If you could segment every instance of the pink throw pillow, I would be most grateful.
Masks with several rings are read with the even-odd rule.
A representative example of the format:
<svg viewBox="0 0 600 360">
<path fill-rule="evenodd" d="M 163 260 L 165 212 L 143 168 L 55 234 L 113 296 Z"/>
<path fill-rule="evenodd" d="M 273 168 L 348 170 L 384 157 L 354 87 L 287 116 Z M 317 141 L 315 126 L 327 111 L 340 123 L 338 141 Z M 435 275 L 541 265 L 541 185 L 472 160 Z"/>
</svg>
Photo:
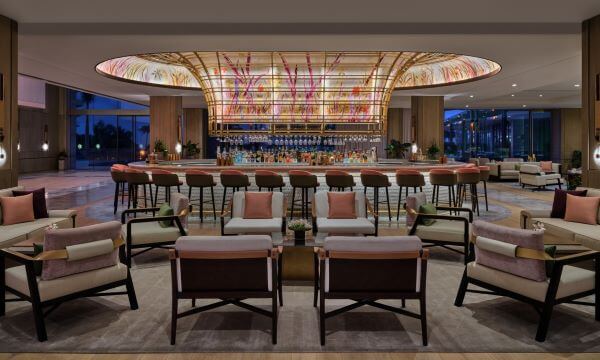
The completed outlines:
<svg viewBox="0 0 600 360">
<path fill-rule="evenodd" d="M 328 200 L 329 206 L 328 219 L 356 219 L 355 192 L 328 192 Z"/>
<path fill-rule="evenodd" d="M 600 197 L 583 197 L 567 194 L 567 202 L 564 220 L 566 221 L 575 222 L 593 225 L 597 225 L 597 219 L 598 209 L 600 202 Z"/>
<path fill-rule="evenodd" d="M 245 192 L 244 219 L 272 219 L 272 200 L 273 192 Z"/>
<path fill-rule="evenodd" d="M 20 223 L 33 221 L 35 220 L 33 204 L 33 193 L 15 197 L 1 197 L 0 202 L 2 210 L 3 225 L 8 225 Z"/>
<path fill-rule="evenodd" d="M 553 172 L 552 163 L 552 161 L 540 161 L 540 167 L 543 172 Z"/>
</svg>

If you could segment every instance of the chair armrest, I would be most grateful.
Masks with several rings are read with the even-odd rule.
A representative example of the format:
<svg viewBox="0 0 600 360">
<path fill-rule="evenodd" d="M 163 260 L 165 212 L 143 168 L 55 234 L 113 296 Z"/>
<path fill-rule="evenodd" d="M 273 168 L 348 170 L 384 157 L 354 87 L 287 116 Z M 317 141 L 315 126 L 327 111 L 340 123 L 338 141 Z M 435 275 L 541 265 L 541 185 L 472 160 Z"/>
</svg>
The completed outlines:
<svg viewBox="0 0 600 360">
<path fill-rule="evenodd" d="M 439 210 L 451 211 L 460 212 L 467 212 L 469 215 L 469 222 L 473 222 L 473 212 L 471 209 L 467 208 L 452 207 L 440 206 L 436 206 L 436 209 Z"/>
<path fill-rule="evenodd" d="M 525 209 L 520 211 L 520 224 L 522 229 L 526 229 L 531 228 L 531 224 L 529 222 L 534 218 L 551 218 L 551 210 L 528 209 Z"/>
<path fill-rule="evenodd" d="M 71 218 L 77 216 L 77 210 L 72 209 L 69 209 L 65 210 L 49 210 L 48 212 L 49 218 Z"/>
<path fill-rule="evenodd" d="M 124 224 L 126 223 L 125 219 L 127 214 L 139 213 L 151 211 L 153 213 L 161 209 L 158 207 L 153 207 L 151 208 L 142 208 L 128 209 L 123 211 L 121 215 L 121 223 Z"/>
<path fill-rule="evenodd" d="M 1 251 L 0 249 L 2 256 L 3 256 L 12 260 L 20 264 L 26 265 L 27 263 L 32 262 L 37 260 L 32 257 L 9 249 L 2 249 Z"/>
<path fill-rule="evenodd" d="M 592 250 L 586 251 L 574 254 L 567 255 L 559 257 L 554 259 L 556 263 L 560 264 L 565 265 L 571 264 L 583 261 L 597 259 L 597 261 L 600 261 L 600 252 Z"/>
</svg>

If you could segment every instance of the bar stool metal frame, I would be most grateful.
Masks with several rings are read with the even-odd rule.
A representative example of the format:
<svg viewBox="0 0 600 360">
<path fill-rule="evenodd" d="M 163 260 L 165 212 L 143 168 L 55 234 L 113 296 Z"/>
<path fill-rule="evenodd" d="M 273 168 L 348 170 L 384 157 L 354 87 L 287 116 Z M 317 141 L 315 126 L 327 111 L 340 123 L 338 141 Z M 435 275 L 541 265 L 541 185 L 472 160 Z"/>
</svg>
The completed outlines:
<svg viewBox="0 0 600 360">
<path fill-rule="evenodd" d="M 403 187 L 405 190 L 405 200 L 408 196 L 410 187 L 414 188 L 413 189 L 413 193 L 417 193 L 417 186 L 422 193 L 423 191 L 423 186 L 426 186 L 425 182 L 424 175 L 416 170 L 396 170 L 396 182 L 399 187 L 399 191 L 397 209 L 397 215 L 396 219 L 398 222 L 401 210 L 402 193 Z M 404 181 L 409 179 L 411 181 Z"/>
<path fill-rule="evenodd" d="M 221 214 L 223 214 L 226 207 L 227 193 L 227 188 L 232 188 L 234 193 L 242 188 L 246 191 L 251 184 L 250 183 L 247 175 L 240 171 L 236 170 L 223 170 L 220 174 L 220 180 L 223 187 L 223 196 L 222 203 Z"/>
<path fill-rule="evenodd" d="M 114 204 L 114 210 L 113 214 L 116 214 L 118 208 L 119 198 L 119 192 L 121 197 L 121 205 L 123 205 L 125 196 L 125 190 L 127 182 L 125 175 L 125 171 L 128 167 L 125 165 L 118 164 L 114 164 L 111 168 L 111 177 L 115 183 Z"/>
<path fill-rule="evenodd" d="M 213 215 L 214 222 L 217 219 L 216 214 L 216 206 L 214 194 L 214 188 L 216 184 L 212 175 L 203 171 L 191 170 L 186 173 L 186 183 L 188 187 L 188 197 L 190 201 L 190 204 L 192 204 L 192 194 L 193 188 L 197 188 L 200 190 L 199 205 L 199 215 L 201 223 L 203 222 L 204 215 L 204 204 L 212 203 Z M 204 188 L 210 188 L 211 200 L 204 200 Z"/>
<path fill-rule="evenodd" d="M 135 210 L 137 208 L 139 187 L 141 184 L 143 187 L 144 203 L 144 208 L 148 208 L 147 199 L 146 185 L 148 185 L 150 198 L 150 204 L 153 205 L 152 195 L 153 197 L 152 188 L 152 181 L 148 175 L 148 174 L 143 171 L 128 168 L 125 172 L 128 185 L 128 208 L 129 210 L 132 206 Z"/>
<path fill-rule="evenodd" d="M 296 189 L 301 188 L 301 199 L 299 199 L 301 203 L 301 218 L 310 219 L 310 206 L 311 202 L 309 196 L 309 189 L 313 189 L 314 193 L 316 193 L 317 189 L 320 185 L 317 179 L 317 176 L 309 172 L 300 170 L 292 170 L 289 172 L 290 184 L 292 187 L 292 191 L 291 210 L 290 217 L 294 219 L 294 208 L 297 201 L 295 198 Z"/>
<path fill-rule="evenodd" d="M 391 211 L 388 188 L 391 186 L 389 179 L 385 174 L 375 170 L 362 170 L 360 174 L 362 184 L 364 188 L 364 193 L 366 197 L 368 187 L 369 188 L 373 188 L 374 196 L 373 206 L 375 210 L 375 213 L 379 214 L 379 188 L 385 188 L 387 206 L 388 208 L 388 217 L 391 222 Z"/>
<path fill-rule="evenodd" d="M 444 186 L 448 188 L 448 207 L 456 207 L 457 201 L 456 197 L 455 186 L 457 183 L 457 175 L 452 170 L 442 169 L 434 169 L 430 171 L 430 182 L 433 187 L 432 204 L 439 205 L 439 197 L 440 187 Z M 435 177 L 440 176 L 440 183 L 434 183 L 432 180 L 432 175 Z M 453 180 L 448 181 L 451 177 Z"/>
<path fill-rule="evenodd" d="M 351 192 L 353 189 L 356 185 L 354 181 L 354 177 L 349 173 L 345 171 L 339 170 L 328 170 L 325 174 L 326 183 L 329 188 L 329 191 L 345 191 L 349 187 Z"/>
<path fill-rule="evenodd" d="M 177 192 L 181 193 L 181 188 L 180 188 L 183 183 L 179 178 L 177 174 L 164 170 L 152 170 L 152 181 L 155 186 L 154 200 L 153 205 L 157 205 L 159 189 L 163 186 L 165 188 L 164 193 L 165 195 L 164 200 L 166 203 L 170 202 L 171 187 L 177 187 Z"/>
<path fill-rule="evenodd" d="M 480 182 L 483 183 L 484 194 L 483 195 L 479 195 L 480 197 L 484 197 L 485 201 L 486 211 L 489 211 L 488 198 L 487 187 L 487 183 L 489 180 L 490 174 L 490 170 L 489 166 L 479 166 L 480 174 Z"/>
<path fill-rule="evenodd" d="M 471 209 L 474 213 L 476 211 L 478 216 L 480 215 L 479 208 L 479 197 L 478 193 L 477 186 L 480 180 L 480 172 L 478 168 L 474 167 L 468 167 L 456 170 L 457 176 L 457 182 L 458 202 L 457 207 L 462 207 L 464 200 L 467 196 L 467 188 L 469 188 L 469 195 L 471 202 Z"/>
<path fill-rule="evenodd" d="M 261 192 L 262 188 L 266 188 L 270 192 L 274 191 L 275 188 L 279 188 L 280 192 L 283 192 L 283 189 L 286 185 L 281 175 L 275 172 L 266 170 L 256 170 L 255 175 L 255 182 L 259 192 Z"/>
</svg>

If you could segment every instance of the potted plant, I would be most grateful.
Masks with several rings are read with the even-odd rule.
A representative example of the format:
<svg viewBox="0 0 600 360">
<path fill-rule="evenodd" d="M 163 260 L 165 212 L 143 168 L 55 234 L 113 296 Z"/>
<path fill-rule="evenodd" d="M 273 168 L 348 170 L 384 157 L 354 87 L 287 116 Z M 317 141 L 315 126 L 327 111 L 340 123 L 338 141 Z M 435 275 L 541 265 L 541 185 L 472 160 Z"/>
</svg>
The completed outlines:
<svg viewBox="0 0 600 360">
<path fill-rule="evenodd" d="M 183 149 L 187 158 L 196 158 L 196 156 L 200 153 L 200 149 L 199 148 L 198 143 L 192 143 L 189 139 L 188 142 L 182 146 Z"/>
<path fill-rule="evenodd" d="M 392 139 L 385 149 L 387 153 L 388 158 L 395 159 L 405 159 L 406 153 L 410 148 L 412 144 L 410 143 L 402 143 L 396 139 Z"/>
<path fill-rule="evenodd" d="M 57 156 L 58 164 L 58 170 L 60 171 L 64 171 L 65 169 L 66 159 L 68 158 L 68 154 L 63 150 L 64 151 L 60 151 Z"/>
<path fill-rule="evenodd" d="M 428 158 L 431 160 L 435 160 L 437 157 L 437 156 L 441 151 L 440 149 L 434 141 L 426 150 Z"/>
<path fill-rule="evenodd" d="M 572 154 L 570 164 L 572 169 L 578 169 L 582 167 L 582 152 L 578 150 L 574 150 Z"/>
<path fill-rule="evenodd" d="M 165 159 L 166 159 L 168 155 L 168 150 L 166 146 L 161 139 L 156 139 L 154 143 L 154 149 L 153 147 L 154 152 L 158 155 L 162 155 L 164 160 Z"/>
<path fill-rule="evenodd" d="M 305 235 L 306 231 L 308 231 L 312 229 L 311 225 L 307 220 L 303 219 L 298 219 L 300 220 L 294 220 L 290 221 L 288 225 L 288 229 L 293 231 L 294 233 L 294 239 L 296 242 L 303 243 L 305 239 Z"/>
</svg>

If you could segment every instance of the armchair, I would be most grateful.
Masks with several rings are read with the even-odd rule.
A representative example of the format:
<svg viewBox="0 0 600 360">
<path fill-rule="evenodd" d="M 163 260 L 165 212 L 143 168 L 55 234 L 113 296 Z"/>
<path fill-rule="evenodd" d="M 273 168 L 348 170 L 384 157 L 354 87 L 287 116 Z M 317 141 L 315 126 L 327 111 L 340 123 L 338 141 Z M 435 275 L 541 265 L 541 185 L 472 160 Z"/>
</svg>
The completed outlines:
<svg viewBox="0 0 600 360">
<path fill-rule="evenodd" d="M 54 229 L 45 231 L 44 250 L 39 256 L 31 257 L 8 249 L 0 250 L 0 268 L 2 272 L 0 284 L 0 316 L 5 316 L 5 302 L 10 301 L 29 301 L 32 305 L 38 341 L 48 340 L 44 318 L 61 304 L 72 299 L 84 297 L 128 294 L 131 309 L 136 310 L 138 306 L 132 281 L 128 268 L 121 262 L 124 257 L 123 247 L 124 243 L 120 233 L 121 225 L 116 221 L 71 229 Z M 109 293 L 103 292 L 121 286 L 126 286 L 126 292 L 117 292 Z M 9 259 L 20 265 L 5 269 L 5 259 Z M 14 294 L 17 299 L 6 299 L 6 292 Z M 37 273 L 35 263 L 41 262 L 41 273 Z M 119 251 L 121 260 L 116 257 Z M 44 312 L 45 307 L 51 308 Z"/>
<path fill-rule="evenodd" d="M 320 232 L 330 234 L 341 234 L 348 235 L 352 234 L 371 235 L 378 236 L 378 225 L 379 221 L 378 214 L 373 208 L 363 192 L 355 192 L 356 218 L 350 219 L 328 219 L 329 209 L 329 201 L 327 191 L 318 191 L 315 195 L 312 211 L 313 233 Z M 371 222 L 366 215 L 372 215 L 375 222 Z"/>
<path fill-rule="evenodd" d="M 128 209 L 122 212 L 121 222 L 122 224 L 122 233 L 126 240 L 126 262 L 128 267 L 131 267 L 132 258 L 155 248 L 168 248 L 169 245 L 173 245 L 178 237 L 187 235 L 187 221 L 190 210 L 189 199 L 185 196 L 179 193 L 173 193 L 170 197 L 170 204 L 174 211 L 175 215 L 167 216 L 155 216 L 159 207 Z M 152 216 L 142 217 L 138 217 L 128 220 L 126 215 L 144 213 L 146 212 L 152 212 Z M 173 225 L 167 227 L 163 227 L 158 223 L 162 221 L 172 221 Z M 144 248 L 144 250 L 133 254 L 132 249 Z"/>
<path fill-rule="evenodd" d="M 456 297 L 455 306 L 462 306 L 466 292 L 481 293 L 509 297 L 532 305 L 540 315 L 540 320 L 535 338 L 539 342 L 545 341 L 554 306 L 564 303 L 595 306 L 595 319 L 600 321 L 600 304 L 598 300 L 600 295 L 600 253 L 595 251 L 587 251 L 553 259 L 544 251 L 543 232 L 530 230 L 514 229 L 477 220 L 473 225 L 475 259 L 467 264 Z M 594 260 L 595 271 L 586 270 L 571 264 Z M 576 299 L 595 295 L 595 302 L 584 302 Z M 467 289 L 469 283 L 489 291 L 471 290 Z M 546 266 L 546 260 L 553 261 L 552 269 L 548 273 Z"/>
<path fill-rule="evenodd" d="M 471 223 L 473 222 L 473 211 L 467 208 L 463 208 L 440 206 L 436 206 L 437 210 L 447 211 L 451 213 L 457 213 L 457 215 L 427 214 L 419 213 L 420 206 L 427 203 L 426 193 L 419 193 L 408 196 L 406 204 L 406 226 L 410 229 L 407 234 L 417 236 L 425 243 L 429 243 L 425 247 L 438 246 L 464 255 L 464 261 L 466 265 L 469 249 L 469 243 Z M 423 224 L 423 220 L 436 220 L 432 224 L 428 225 Z M 459 216 L 460 213 L 466 213 L 468 217 Z M 463 247 L 462 251 L 454 248 L 456 247 Z"/>
<path fill-rule="evenodd" d="M 418 236 L 398 236 L 367 238 L 363 237 L 333 237 L 325 238 L 324 248 L 318 250 L 320 266 L 318 290 L 320 294 L 319 319 L 321 345 L 325 345 L 325 331 L 326 319 L 361 306 L 368 305 L 421 320 L 423 346 L 427 346 L 426 297 L 426 283 L 428 250 L 423 248 Z M 403 307 L 406 299 L 419 300 L 420 310 L 418 314 L 399 308 L 379 303 L 383 299 L 401 299 Z M 352 299 L 355 303 L 328 312 L 325 311 L 326 299 Z"/>
<path fill-rule="evenodd" d="M 558 185 L 559 189 L 561 189 L 564 182 L 562 178 L 560 173 L 556 172 L 544 172 L 539 165 L 533 164 L 524 164 L 520 167 L 519 180 L 523 189 L 526 186 L 530 186 L 539 189 L 545 189 L 547 185 Z"/>
<path fill-rule="evenodd" d="M 277 344 L 277 330 L 278 308 L 277 304 L 278 278 L 277 264 L 278 250 L 271 245 L 271 237 L 264 235 L 249 235 L 223 238 L 211 236 L 187 236 L 179 238 L 169 254 L 171 264 L 172 292 L 171 345 L 175 344 L 176 337 L 177 319 L 222 306 L 231 304 L 272 318 L 272 343 Z M 243 302 L 244 299 L 255 299 L 258 298 L 271 298 L 271 312 Z M 178 303 L 180 299 L 192 299 L 192 309 L 178 313 Z M 197 298 L 206 299 L 221 299 L 221 301 L 196 308 L 194 303 Z"/>
<path fill-rule="evenodd" d="M 246 192 L 237 191 L 233 195 L 232 200 L 227 209 L 220 215 L 221 229 L 221 235 L 261 234 L 270 235 L 276 232 L 286 233 L 286 219 L 287 205 L 285 197 L 282 192 L 272 192 L 272 198 L 271 209 L 272 219 L 248 219 L 244 218 L 245 204 L 245 198 Z M 226 222 L 225 217 L 230 217 L 230 220 Z"/>
</svg>

